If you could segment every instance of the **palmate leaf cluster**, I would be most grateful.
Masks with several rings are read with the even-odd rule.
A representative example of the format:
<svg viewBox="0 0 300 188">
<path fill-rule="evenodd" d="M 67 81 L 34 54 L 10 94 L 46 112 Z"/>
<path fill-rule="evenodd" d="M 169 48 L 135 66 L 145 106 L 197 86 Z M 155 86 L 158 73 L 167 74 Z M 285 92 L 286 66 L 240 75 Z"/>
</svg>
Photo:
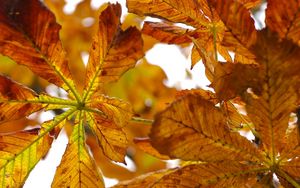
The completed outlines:
<svg viewBox="0 0 300 188">
<path fill-rule="evenodd" d="M 96 33 L 91 44 L 88 63 L 83 75 L 85 82 L 80 90 L 68 66 L 66 55 L 59 37 L 60 26 L 56 21 L 53 13 L 38 0 L 2 0 L 0 8 L 0 53 L 27 67 L 35 74 L 63 89 L 69 94 L 67 99 L 51 96 L 45 93 L 38 93 L 4 75 L 0 75 L 0 122 L 3 123 L 23 118 L 37 111 L 63 109 L 62 113 L 50 120 L 43 123 L 37 128 L 0 135 L 0 187 L 19 187 L 23 185 L 31 170 L 48 152 L 53 141 L 67 123 L 72 122 L 72 129 L 67 147 L 52 184 L 53 187 L 104 187 L 101 173 L 86 145 L 86 132 L 90 131 L 96 136 L 97 144 L 106 157 L 114 161 L 123 162 L 129 142 L 124 128 L 132 118 L 136 120 L 130 104 L 119 99 L 106 96 L 103 92 L 105 84 L 118 80 L 123 73 L 134 67 L 137 61 L 143 57 L 146 44 L 141 37 L 150 36 L 163 43 L 182 45 L 193 44 L 191 52 L 192 67 L 201 60 L 205 66 L 207 78 L 211 81 L 212 92 L 199 89 L 179 91 L 174 101 L 164 110 L 155 116 L 148 139 L 136 139 L 135 144 L 146 152 L 160 159 L 181 159 L 181 166 L 174 169 L 166 169 L 141 176 L 129 181 L 120 182 L 116 187 L 300 187 L 300 142 L 298 122 L 292 120 L 299 105 L 300 34 L 299 17 L 300 2 L 296 0 L 285 1 L 271 0 L 264 2 L 260 0 L 127 0 L 128 11 L 137 15 L 160 18 L 161 22 L 144 22 L 141 31 L 134 27 L 124 28 L 120 22 L 121 8 L 119 4 L 107 4 L 102 7 Z M 254 27 L 253 12 L 263 3 L 267 3 L 266 16 L 266 27 L 259 30 Z M 242 131 L 252 133 L 256 139 L 251 141 L 241 135 Z M 189 25 L 189 29 L 181 27 L 177 23 Z M 225 62 L 218 61 L 219 54 L 224 58 Z"/>
<path fill-rule="evenodd" d="M 89 54 L 90 56 L 85 75 L 85 82 L 82 93 L 75 86 L 59 36 L 60 25 L 56 23 L 54 15 L 39 0 L 13 1 L 1 1 L 0 16 L 0 28 L 1 32 L 0 41 L 0 53 L 9 57 L 17 63 L 28 67 L 34 73 L 68 92 L 68 99 L 57 98 L 44 93 L 38 94 L 32 90 L 12 80 L 4 75 L 0 75 L 0 118 L 2 123 L 24 117 L 40 110 L 66 109 L 52 120 L 45 122 L 38 128 L 4 135 L 0 135 L 0 172 L 1 176 L 0 181 L 1 187 L 19 187 L 23 185 L 29 173 L 41 158 L 47 154 L 53 140 L 68 120 L 73 120 L 73 129 L 69 138 L 69 142 L 52 184 L 53 187 L 104 187 L 102 176 L 85 143 L 85 125 L 95 134 L 99 145 L 106 157 L 117 162 L 124 162 L 128 141 L 123 128 L 131 118 L 133 112 L 129 104 L 121 100 L 103 95 L 101 88 L 103 84 L 117 80 L 123 73 L 134 66 L 138 59 L 143 57 L 141 32 L 134 27 L 123 30 L 120 23 L 121 9 L 120 5 L 107 4 L 99 17 L 98 30 L 93 40 Z"/>
</svg>

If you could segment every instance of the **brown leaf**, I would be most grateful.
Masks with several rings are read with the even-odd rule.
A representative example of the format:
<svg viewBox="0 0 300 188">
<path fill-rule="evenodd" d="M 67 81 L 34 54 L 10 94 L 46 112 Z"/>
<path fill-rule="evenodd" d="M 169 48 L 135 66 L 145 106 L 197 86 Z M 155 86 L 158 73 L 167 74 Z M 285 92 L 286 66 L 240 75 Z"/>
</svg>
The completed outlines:
<svg viewBox="0 0 300 188">
<path fill-rule="evenodd" d="M 251 9 L 249 8 L 254 8 L 260 5 L 263 1 L 261 0 L 238 0 L 239 3 L 244 4 L 242 5 L 246 7 L 244 8 Z"/>
<path fill-rule="evenodd" d="M 285 38 L 293 40 L 295 43 L 299 45 L 300 43 L 299 44 L 300 36 L 299 38 L 300 27 L 298 23 L 300 22 L 300 13 L 299 15 L 300 2 L 297 0 L 292 0 L 288 2 L 286 1 L 273 0 L 268 2 L 268 4 L 266 12 L 266 23 L 269 28 L 273 31 L 277 32 L 280 38 Z"/>
<path fill-rule="evenodd" d="M 234 64 L 228 63 L 222 64 L 224 63 L 219 63 L 215 68 L 214 78 L 212 83 L 210 86 L 215 90 L 217 97 L 221 100 L 228 100 L 242 94 L 249 88 L 251 88 L 257 93 L 259 93 L 261 89 L 258 83 L 261 79 L 259 74 L 260 70 L 259 65 L 255 64 L 239 64 L 241 63 Z"/>
<path fill-rule="evenodd" d="M 292 129 L 288 129 L 287 132 L 288 134 L 286 135 L 285 142 L 282 147 L 280 158 L 285 161 L 285 160 L 289 160 L 294 157 L 300 155 L 300 142 L 299 127 L 298 129 L 295 125 Z"/>
<path fill-rule="evenodd" d="M 51 82 L 67 90 L 74 86 L 65 56 L 65 53 L 59 38 L 59 31 L 61 27 L 56 21 L 54 15 L 38 0 L 19 0 L 15 1 L 1 1 L 0 10 L 0 29 L 2 32 L 0 36 L 0 52 L 4 55 L 8 56 L 18 63 L 26 66 L 31 69 L 34 73 Z"/>
<path fill-rule="evenodd" d="M 297 63 L 296 58 L 298 57 L 299 49 L 298 47 L 289 41 L 279 41 L 274 34 L 267 30 L 264 30 L 259 32 L 258 44 L 255 44 L 255 52 L 257 55 L 257 61 L 260 65 L 260 71 L 258 76 L 260 81 L 257 85 L 261 88 L 261 90 L 258 96 L 250 92 L 244 97 L 244 101 L 247 103 L 246 107 L 247 113 L 254 125 L 255 129 L 258 133 L 262 142 L 262 146 L 268 151 L 271 158 L 276 156 L 282 146 L 288 125 L 291 111 L 292 113 L 296 108 L 297 95 L 294 89 L 294 86 L 298 76 L 294 72 L 297 67 L 293 68 Z"/>
<path fill-rule="evenodd" d="M 256 42 L 256 37 L 257 33 L 254 26 L 254 20 L 250 17 L 250 13 L 241 3 L 234 0 L 228 0 L 224 1 L 220 0 L 211 0 L 207 2 L 213 6 L 227 29 L 228 29 L 225 34 L 224 40 L 222 41 L 223 45 L 230 47 L 230 49 L 241 54 L 248 56 L 252 56 L 248 49 L 251 46 Z"/>
</svg>

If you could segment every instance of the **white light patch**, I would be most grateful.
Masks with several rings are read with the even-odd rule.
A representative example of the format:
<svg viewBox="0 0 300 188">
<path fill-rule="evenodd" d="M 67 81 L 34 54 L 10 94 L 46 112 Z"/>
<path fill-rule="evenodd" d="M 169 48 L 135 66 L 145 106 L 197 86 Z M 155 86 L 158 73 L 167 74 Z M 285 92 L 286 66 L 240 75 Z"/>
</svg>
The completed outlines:
<svg viewBox="0 0 300 188">
<path fill-rule="evenodd" d="M 117 184 L 119 181 L 116 179 L 111 178 L 103 177 L 104 178 L 105 186 L 106 187 L 111 187 Z"/>
<path fill-rule="evenodd" d="M 136 170 L 136 166 L 132 160 L 127 156 L 125 156 L 125 161 L 127 165 L 123 164 L 124 163 L 114 162 L 114 163 L 127 169 L 132 172 L 135 172 Z"/>
<path fill-rule="evenodd" d="M 191 26 L 181 23 L 175 23 L 174 25 L 176 26 L 190 30 L 193 30 L 191 31 L 195 30 L 195 28 Z"/>
<path fill-rule="evenodd" d="M 266 27 L 265 21 L 266 15 L 266 11 L 265 11 L 267 7 L 267 3 L 265 2 L 264 4 L 263 2 L 259 8 L 259 10 L 253 15 L 252 13 L 251 16 L 254 20 L 255 24 L 255 28 L 258 30 L 261 30 Z"/>
<path fill-rule="evenodd" d="M 31 172 L 24 184 L 23 188 L 33 188 L 48 187 L 50 188 L 54 177 L 57 166 L 59 165 L 62 158 L 62 156 L 66 148 L 67 142 L 68 144 L 68 139 L 66 134 L 64 130 L 62 130 L 57 139 L 53 141 L 53 143 L 50 149 L 48 154 L 45 159 L 40 161 Z"/>
<path fill-rule="evenodd" d="M 144 21 L 153 22 L 162 22 L 162 20 L 158 18 L 148 17 L 146 17 Z"/>
<path fill-rule="evenodd" d="M 71 14 L 75 11 L 76 7 L 82 0 L 65 0 L 66 3 L 63 9 L 64 13 L 67 14 Z"/>
<path fill-rule="evenodd" d="M 83 62 L 85 66 L 87 66 L 89 57 L 89 53 L 85 51 L 82 51 L 81 53 L 81 57 Z"/>
<path fill-rule="evenodd" d="M 165 161 L 167 162 L 167 166 L 166 164 L 167 168 L 175 168 L 180 166 L 179 162 L 181 161 L 179 159 L 175 159 L 173 160 L 169 160 Z"/>
<path fill-rule="evenodd" d="M 209 81 L 205 75 L 205 68 L 203 63 L 201 62 L 200 62 L 196 64 L 191 71 L 192 77 L 194 79 L 192 79 L 196 86 L 202 88 L 206 89 L 207 90 L 214 90 L 211 88 L 207 86 L 209 86 L 211 82 Z"/>
<path fill-rule="evenodd" d="M 66 99 L 69 98 L 66 96 L 68 96 L 67 92 L 59 87 L 57 87 L 57 86 L 53 84 L 49 84 L 46 88 L 47 89 L 45 89 L 48 94 L 55 97 Z"/>
<path fill-rule="evenodd" d="M 45 112 L 41 112 L 40 117 L 39 115 L 38 120 L 40 123 L 51 120 L 55 117 L 55 113 L 51 111 L 47 111 Z"/>
<path fill-rule="evenodd" d="M 173 45 L 161 44 L 157 44 L 145 54 L 148 61 L 152 64 L 158 65 L 162 67 L 162 68 L 165 72 L 168 78 L 168 80 L 166 84 L 169 86 L 181 87 L 181 86 L 180 82 L 186 78 L 186 74 L 185 70 L 188 65 L 188 59 L 183 55 L 178 47 L 179 46 Z"/>
<path fill-rule="evenodd" d="M 122 17 L 121 21 L 125 20 L 123 19 L 126 14 L 127 14 L 128 10 L 126 6 L 126 0 L 91 0 L 91 7 L 95 10 L 99 9 L 99 7 L 100 7 L 105 3 L 109 2 L 113 4 L 119 3 L 122 7 L 122 12 L 121 19 Z"/>
<path fill-rule="evenodd" d="M 91 17 L 87 17 L 83 19 L 82 18 L 81 24 L 85 27 L 90 27 L 94 24 L 95 20 L 95 19 Z"/>
<path fill-rule="evenodd" d="M 245 137 L 249 140 L 254 140 L 255 138 L 255 137 L 251 131 L 239 131 L 239 134 L 244 137 Z"/>
</svg>

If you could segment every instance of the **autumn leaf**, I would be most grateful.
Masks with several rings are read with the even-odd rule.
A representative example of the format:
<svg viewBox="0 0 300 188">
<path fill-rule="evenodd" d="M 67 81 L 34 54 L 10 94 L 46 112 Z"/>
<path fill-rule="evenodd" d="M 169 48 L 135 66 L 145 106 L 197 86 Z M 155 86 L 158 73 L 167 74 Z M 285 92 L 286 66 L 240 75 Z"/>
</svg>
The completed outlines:
<svg viewBox="0 0 300 188">
<path fill-rule="evenodd" d="M 162 160 L 167 160 L 171 159 L 166 155 L 163 155 L 159 153 L 156 149 L 152 147 L 150 140 L 151 139 L 146 139 L 136 138 L 135 137 L 134 142 L 138 147 L 139 148 L 145 152 L 149 154 Z"/>
<path fill-rule="evenodd" d="M 90 50 L 90 56 L 89 61 L 87 67 L 86 82 L 85 86 L 84 101 L 88 97 L 90 97 L 91 93 L 97 90 L 98 86 L 102 83 L 104 83 L 117 80 L 123 73 L 134 66 L 137 60 L 143 56 L 142 47 L 142 41 L 140 32 L 135 28 L 131 27 L 123 31 L 120 26 L 121 6 L 110 6 L 104 11 L 103 11 L 99 18 L 99 30 L 95 37 Z"/>
<path fill-rule="evenodd" d="M 93 108 L 100 110 L 103 114 L 92 113 L 88 113 L 87 117 L 90 127 L 97 137 L 100 146 L 106 156 L 115 161 L 121 162 L 125 162 L 124 157 L 126 153 L 126 149 L 128 145 L 128 141 L 126 137 L 125 133 L 123 129 L 130 119 L 131 119 L 132 113 L 130 105 L 121 101 L 122 100 L 112 99 L 102 96 L 97 96 L 90 105 Z"/>
<path fill-rule="evenodd" d="M 2 75 L 0 75 L 0 122 L 3 122 L 11 120 L 16 120 L 28 115 L 41 109 L 42 105 L 40 104 L 36 104 L 28 102 L 37 98 L 37 94 L 32 90 L 15 82 L 8 78 Z"/>
<path fill-rule="evenodd" d="M 218 53 L 224 57 L 228 61 L 233 61 L 229 53 L 230 51 L 242 56 L 247 61 L 252 60 L 254 57 L 248 48 L 256 41 L 256 31 L 254 26 L 254 22 L 250 16 L 249 9 L 259 5 L 262 1 L 228 1 L 217 4 L 221 7 L 213 7 L 215 1 L 175 1 L 171 0 L 149 1 L 145 1 L 127 0 L 128 11 L 141 15 L 156 17 L 167 21 L 156 23 L 158 22 L 145 22 L 142 31 L 145 34 L 153 37 L 161 42 L 172 44 L 190 43 L 193 42 L 194 44 L 191 55 L 192 61 L 192 68 L 201 58 L 206 67 L 210 67 L 211 74 L 213 74 L 213 70 L 216 65 L 212 60 L 217 61 L 218 59 Z M 174 26 L 178 23 L 182 23 L 191 26 L 187 28 L 183 26 Z M 236 20 L 246 20 L 242 22 Z M 227 10 L 227 12 L 222 10 Z"/>
<path fill-rule="evenodd" d="M 56 23 L 54 15 L 38 1 L 32 0 L 27 0 L 25 1 L 17 1 L 17 3 L 13 3 L 9 1 L 3 1 L 1 4 L 0 29 L 3 31 L 0 37 L 0 53 L 4 55 L 8 56 L 18 63 L 29 67 L 34 73 L 55 84 L 67 90 L 74 90 L 74 85 L 65 57 L 65 53 L 62 47 L 62 45 L 59 39 L 59 29 L 62 27 Z M 18 54 L 14 52 L 18 50 Z"/>
<path fill-rule="evenodd" d="M 160 153 L 166 154 L 174 158 L 180 158 L 186 160 L 207 161 L 240 160 L 256 160 L 260 158 L 260 154 L 256 150 L 253 144 L 246 139 L 240 136 L 238 133 L 230 132 L 226 124 L 225 118 L 219 109 L 213 106 L 214 104 L 206 101 L 200 96 L 188 95 L 180 99 L 157 117 L 150 135 L 154 147 L 157 148 Z M 184 113 L 177 112 L 177 109 L 181 109 Z M 201 116 L 197 114 L 202 114 Z"/>
<path fill-rule="evenodd" d="M 0 122 L 11 126 L 13 121 L 24 118 L 40 110 L 58 112 L 53 119 L 40 124 L 38 128 L 21 132 L 0 134 L 1 169 L 0 182 L 3 187 L 19 187 L 23 185 L 30 172 L 39 161 L 47 154 L 53 139 L 56 139 L 62 129 L 68 124 L 73 126 L 66 151 L 58 168 L 52 186 L 56 187 L 104 187 L 102 175 L 97 166 L 86 145 L 85 135 L 87 130 L 94 133 L 98 141 L 98 145 L 109 159 L 125 163 L 124 159 L 128 145 L 126 133 L 123 129 L 131 119 L 133 113 L 129 104 L 119 99 L 106 96 L 101 93 L 105 89 L 100 87 L 105 83 L 118 80 L 123 73 L 134 67 L 136 62 L 143 56 L 141 32 L 134 27 L 122 30 L 120 19 L 122 7 L 118 4 L 106 4 L 99 16 L 99 30 L 94 39 L 90 52 L 90 58 L 86 72 L 86 86 L 82 90 L 75 86 L 59 36 L 60 25 L 56 23 L 53 13 L 38 0 L 27 0 L 25 1 L 2 1 L 0 5 L 0 28 L 3 32 L 0 36 L 0 53 L 10 58 L 19 64 L 27 66 L 33 73 L 45 79 L 68 92 L 68 96 L 63 98 L 43 93 L 38 93 L 21 84 L 16 82 L 5 76 L 0 75 Z"/>
<path fill-rule="evenodd" d="M 203 45 L 206 39 L 191 39 L 197 48 L 197 56 L 205 59 L 205 67 L 209 74 L 216 97 L 213 101 L 205 92 L 185 91 L 163 111 L 157 114 L 149 135 L 153 146 L 162 154 L 187 162 L 175 169 L 170 169 L 169 173 L 155 172 L 147 177 L 140 177 L 129 182 L 121 182 L 119 187 L 145 186 L 145 182 L 149 182 L 149 187 L 276 187 L 280 186 L 289 187 L 299 187 L 299 128 L 296 123 L 291 121 L 292 114 L 296 111 L 299 101 L 299 60 L 299 48 L 297 42 L 297 22 L 298 4 L 294 2 L 290 4 L 285 3 L 280 8 L 278 2 L 268 1 L 267 16 L 267 28 L 257 31 L 248 9 L 260 3 L 259 1 L 233 1 L 211 0 L 199 7 L 209 19 L 212 14 L 220 18 L 224 30 L 222 34 L 220 44 L 234 51 L 237 58 L 220 63 L 209 57 Z M 178 22 L 164 13 L 163 9 L 152 13 L 154 3 L 164 2 L 176 9 L 176 2 L 168 1 L 148 1 L 149 7 L 137 7 L 134 0 L 128 0 L 131 10 L 139 14 L 148 14 L 152 16 L 160 16 L 173 22 Z M 239 130 L 233 129 L 232 117 L 240 122 L 244 118 L 248 125 L 247 133 L 251 132 L 255 137 L 253 141 L 246 139 Z M 181 40 L 181 35 L 172 35 L 172 41 Z M 244 111 L 235 110 L 235 105 L 241 105 Z M 158 39 L 158 26 L 152 29 Z M 160 31 L 161 36 L 168 36 L 161 33 L 166 31 L 165 27 Z M 173 30 L 167 35 L 171 37 Z M 273 179 L 275 174 L 279 180 Z M 293 8 L 287 8 L 294 4 Z"/>
<path fill-rule="evenodd" d="M 275 0 L 273 1 L 268 2 L 268 7 L 266 12 L 267 16 L 266 19 L 266 23 L 270 29 L 278 33 L 279 37 L 293 40 L 295 43 L 299 45 L 299 32 L 300 28 L 298 23 L 300 18 L 299 13 L 299 8 L 300 4 L 299 1 L 294 0 L 289 2 L 279 3 L 279 1 Z M 272 16 L 275 15 L 277 16 Z"/>
<path fill-rule="evenodd" d="M 73 187 L 104 187 L 104 183 L 100 174 L 94 162 L 91 157 L 88 153 L 88 149 L 85 145 L 84 129 L 82 113 L 80 111 L 74 123 L 76 123 L 72 132 L 68 146 L 62 159 L 61 165 L 58 168 L 52 184 L 53 187 L 64 187 L 68 186 Z M 75 165 L 69 165 L 73 163 Z"/>
<path fill-rule="evenodd" d="M 19 187 L 23 185 L 29 173 L 41 158 L 45 156 L 50 148 L 51 144 L 53 140 L 47 133 L 39 129 L 31 129 L 33 130 L 19 132 L 10 134 L 0 134 L 0 155 L 1 153 L 0 162 L 0 169 L 1 175 L 0 182 L 1 186 L 10 187 Z"/>
</svg>

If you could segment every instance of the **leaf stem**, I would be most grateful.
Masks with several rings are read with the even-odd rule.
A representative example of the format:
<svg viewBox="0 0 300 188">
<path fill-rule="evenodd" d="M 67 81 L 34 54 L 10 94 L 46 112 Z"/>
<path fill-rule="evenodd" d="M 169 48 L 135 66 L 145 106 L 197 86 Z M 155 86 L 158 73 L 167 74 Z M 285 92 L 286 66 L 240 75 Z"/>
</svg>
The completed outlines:
<svg viewBox="0 0 300 188">
<path fill-rule="evenodd" d="M 131 121 L 134 122 L 146 124 L 150 125 L 155 121 L 151 119 L 146 119 L 138 117 L 135 117 L 135 116 L 131 118 Z"/>
<path fill-rule="evenodd" d="M 215 24 L 213 23 L 212 31 L 213 33 L 213 44 L 214 50 L 215 54 L 214 52 L 215 56 L 215 61 L 218 61 L 217 46 L 217 34 L 216 30 L 217 32 Z"/>
<path fill-rule="evenodd" d="M 40 104 L 48 104 L 61 105 L 76 106 L 74 107 L 78 106 L 78 103 L 75 101 L 71 100 L 67 100 L 61 99 L 53 101 L 49 100 L 45 100 L 37 98 L 36 99 L 28 100 L 1 100 L 0 102 L 13 103 L 23 103 Z M 55 97 L 54 99 L 56 99 Z"/>
<path fill-rule="evenodd" d="M 131 119 L 132 122 L 142 123 L 150 125 L 155 121 L 151 119 L 147 119 L 139 117 L 133 116 Z M 83 110 L 90 112 L 100 114 L 98 115 L 104 116 L 106 117 L 105 113 L 104 113 L 101 111 L 97 109 L 87 107 L 83 107 Z"/>
</svg>

